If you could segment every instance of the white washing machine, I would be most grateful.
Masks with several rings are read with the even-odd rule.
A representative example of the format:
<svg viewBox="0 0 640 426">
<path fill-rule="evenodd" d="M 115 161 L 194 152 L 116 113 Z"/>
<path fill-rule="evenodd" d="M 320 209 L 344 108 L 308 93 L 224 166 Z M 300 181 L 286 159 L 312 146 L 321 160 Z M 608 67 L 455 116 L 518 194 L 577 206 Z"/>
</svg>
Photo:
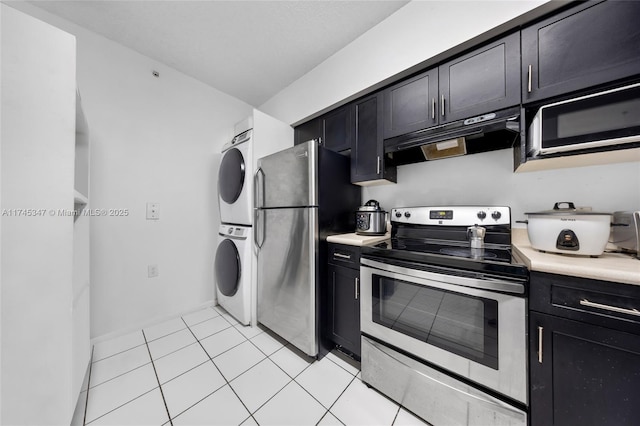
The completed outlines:
<svg viewBox="0 0 640 426">
<path fill-rule="evenodd" d="M 229 225 L 224 224 L 219 226 L 219 238 L 214 265 L 214 274 L 218 304 L 230 313 L 236 320 L 245 325 L 249 325 L 251 321 L 251 304 L 254 291 L 252 281 L 252 228 L 247 226 Z"/>
<path fill-rule="evenodd" d="M 253 129 L 248 129 L 234 137 L 232 141 L 223 146 L 220 166 L 218 176 L 218 190 L 221 222 L 230 224 L 247 225 L 252 225 L 253 209 L 252 143 Z"/>
</svg>

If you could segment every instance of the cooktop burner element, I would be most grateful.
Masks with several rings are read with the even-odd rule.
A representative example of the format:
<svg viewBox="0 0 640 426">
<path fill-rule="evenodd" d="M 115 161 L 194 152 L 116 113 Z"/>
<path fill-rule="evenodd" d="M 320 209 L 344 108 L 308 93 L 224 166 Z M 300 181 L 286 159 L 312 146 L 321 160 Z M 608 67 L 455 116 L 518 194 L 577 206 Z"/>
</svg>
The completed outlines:
<svg viewBox="0 0 640 426">
<path fill-rule="evenodd" d="M 391 244 L 381 244 L 377 246 L 363 249 L 363 254 L 421 264 L 464 269 L 470 271 L 479 271 L 484 273 L 529 276 L 526 267 L 513 260 L 511 249 L 511 225 L 510 208 L 503 206 L 439 206 L 427 207 L 395 208 L 391 210 Z"/>
</svg>

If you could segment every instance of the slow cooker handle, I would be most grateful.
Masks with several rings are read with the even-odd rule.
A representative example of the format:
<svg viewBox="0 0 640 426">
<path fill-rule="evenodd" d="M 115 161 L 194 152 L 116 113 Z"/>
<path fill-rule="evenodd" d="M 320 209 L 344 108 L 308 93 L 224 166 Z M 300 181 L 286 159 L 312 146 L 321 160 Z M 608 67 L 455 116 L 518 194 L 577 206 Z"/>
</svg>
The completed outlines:
<svg viewBox="0 0 640 426">
<path fill-rule="evenodd" d="M 575 206 L 573 202 L 556 202 L 554 205 L 553 210 L 561 210 L 560 206 L 561 204 L 565 204 L 568 206 L 564 209 L 567 209 L 576 210 Z"/>
</svg>

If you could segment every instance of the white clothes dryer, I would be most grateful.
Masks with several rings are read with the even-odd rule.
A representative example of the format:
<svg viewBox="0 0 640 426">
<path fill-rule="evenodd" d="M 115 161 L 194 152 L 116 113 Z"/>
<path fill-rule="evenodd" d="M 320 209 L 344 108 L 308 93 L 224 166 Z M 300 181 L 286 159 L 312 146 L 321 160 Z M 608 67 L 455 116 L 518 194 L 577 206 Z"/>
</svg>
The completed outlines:
<svg viewBox="0 0 640 426">
<path fill-rule="evenodd" d="M 252 141 L 253 129 L 249 129 L 235 136 L 232 141 L 224 145 L 218 175 L 218 188 L 220 212 L 220 219 L 222 223 L 244 225 L 251 225 L 253 216 L 253 181 L 252 170 L 253 166 L 252 151 Z"/>
<path fill-rule="evenodd" d="M 218 304 L 222 307 L 238 321 L 245 325 L 249 325 L 251 321 L 251 303 L 253 295 L 252 264 L 252 227 L 222 224 L 219 228 L 219 240 L 215 257 L 214 268 L 214 274 Z"/>
</svg>

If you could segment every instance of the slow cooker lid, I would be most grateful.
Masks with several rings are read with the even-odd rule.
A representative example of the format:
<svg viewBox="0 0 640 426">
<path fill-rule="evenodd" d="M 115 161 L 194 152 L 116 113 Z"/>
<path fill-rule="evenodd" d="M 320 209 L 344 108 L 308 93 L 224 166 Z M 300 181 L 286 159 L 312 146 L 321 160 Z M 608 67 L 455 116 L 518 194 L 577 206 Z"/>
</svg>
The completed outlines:
<svg viewBox="0 0 640 426">
<path fill-rule="evenodd" d="M 611 216 L 611 213 L 596 212 L 580 210 L 577 210 L 573 202 L 555 202 L 553 209 L 536 212 L 525 212 L 526 215 L 554 216 L 563 216 L 576 215 L 583 216 L 602 215 L 606 215 Z M 559 207 L 563 204 L 568 207 Z"/>
</svg>

